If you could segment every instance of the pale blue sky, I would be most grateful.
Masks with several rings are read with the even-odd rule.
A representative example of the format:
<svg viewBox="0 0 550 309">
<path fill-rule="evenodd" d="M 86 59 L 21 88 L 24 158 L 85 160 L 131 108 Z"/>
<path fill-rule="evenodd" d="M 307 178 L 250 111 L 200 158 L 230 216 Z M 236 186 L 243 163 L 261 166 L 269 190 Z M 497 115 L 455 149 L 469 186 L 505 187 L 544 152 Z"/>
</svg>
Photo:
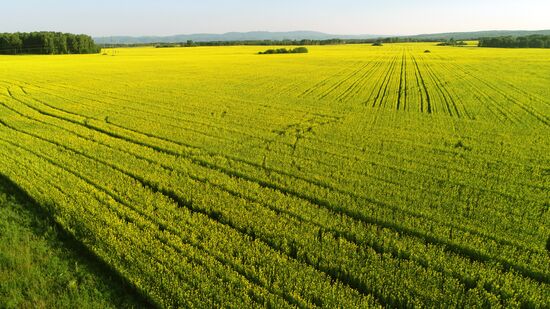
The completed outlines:
<svg viewBox="0 0 550 309">
<path fill-rule="evenodd" d="M 94 0 L 90 1 L 68 0 L 1 0 L 0 32 L 48 30 L 90 34 L 96 36 L 125 35 L 164 35 L 198 33 L 221 33 L 233 31 L 253 31 L 257 30 L 278 31 L 307 30 L 321 31 L 333 34 L 412 34 L 457 31 L 494 30 L 500 29 L 513 30 L 531 30 L 550 29 L 550 0 L 460 0 L 454 1 L 438 0 L 381 0 L 375 1 L 363 0 L 255 0 L 224 1 L 220 0 L 155 0 Z"/>
</svg>

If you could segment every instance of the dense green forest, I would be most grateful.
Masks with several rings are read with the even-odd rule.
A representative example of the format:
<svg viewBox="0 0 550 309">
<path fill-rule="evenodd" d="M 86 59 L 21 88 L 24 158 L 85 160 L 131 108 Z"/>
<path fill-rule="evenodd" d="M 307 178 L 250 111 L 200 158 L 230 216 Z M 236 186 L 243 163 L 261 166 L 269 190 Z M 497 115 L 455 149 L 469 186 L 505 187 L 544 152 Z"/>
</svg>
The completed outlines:
<svg viewBox="0 0 550 309">
<path fill-rule="evenodd" d="M 529 36 L 523 36 L 519 37 L 507 36 L 491 38 L 484 38 L 480 39 L 479 44 L 480 47 L 489 47 L 512 48 L 550 48 L 550 35 L 531 35 Z"/>
<path fill-rule="evenodd" d="M 66 33 L 52 32 L 33 32 L 29 33 L 0 33 L 0 54 L 7 54 L 11 55 L 24 54 L 85 54 L 98 53 L 100 49 L 90 36 L 82 34 L 78 35 Z"/>
</svg>

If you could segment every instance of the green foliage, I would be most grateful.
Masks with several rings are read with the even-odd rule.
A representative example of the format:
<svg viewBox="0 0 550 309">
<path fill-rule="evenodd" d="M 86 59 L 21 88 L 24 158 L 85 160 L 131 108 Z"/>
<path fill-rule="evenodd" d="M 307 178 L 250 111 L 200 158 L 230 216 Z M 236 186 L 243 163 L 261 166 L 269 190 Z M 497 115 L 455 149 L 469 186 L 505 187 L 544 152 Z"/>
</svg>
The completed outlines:
<svg viewBox="0 0 550 309">
<path fill-rule="evenodd" d="M 488 47 L 511 48 L 550 48 L 550 35 L 532 35 L 530 36 L 518 36 L 520 37 L 507 36 L 491 38 L 483 38 L 479 40 L 479 47 Z"/>
<path fill-rule="evenodd" d="M 165 48 L 184 47 L 195 47 L 199 45 L 197 44 L 191 40 L 189 40 L 185 43 L 159 43 L 154 46 L 157 48 Z"/>
<path fill-rule="evenodd" d="M 160 43 L 155 45 L 155 48 L 170 48 L 181 47 L 181 45 L 180 44 L 164 43 Z"/>
<path fill-rule="evenodd" d="M 23 54 L 85 54 L 100 53 L 100 48 L 94 42 L 90 36 L 84 35 L 76 35 L 67 33 L 51 32 L 33 32 L 29 33 L 0 33 L 0 54 L 10 55 Z"/>
<path fill-rule="evenodd" d="M 444 42 L 438 43 L 437 46 L 466 46 L 467 44 L 466 42 L 462 41 L 457 41 L 453 38 L 450 39 Z"/>
<path fill-rule="evenodd" d="M 0 304 L 4 308 L 132 308 L 146 306 L 125 283 L 118 280 L 108 273 L 108 269 L 89 256 L 85 256 L 81 245 L 69 238 L 49 219 L 47 214 L 13 183 L 1 176 L 0 177 Z"/>
<path fill-rule="evenodd" d="M 258 54 L 290 54 L 303 53 L 307 53 L 310 51 L 305 47 L 296 47 L 298 48 L 288 49 L 284 48 L 274 49 L 269 49 L 263 52 L 259 52 Z"/>
</svg>

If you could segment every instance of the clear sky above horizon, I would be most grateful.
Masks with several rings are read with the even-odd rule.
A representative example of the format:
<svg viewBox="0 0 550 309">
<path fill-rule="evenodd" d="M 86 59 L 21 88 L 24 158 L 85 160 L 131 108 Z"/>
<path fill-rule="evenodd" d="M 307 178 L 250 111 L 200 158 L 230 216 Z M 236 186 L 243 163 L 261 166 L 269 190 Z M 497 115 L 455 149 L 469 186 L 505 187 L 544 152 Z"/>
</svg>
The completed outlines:
<svg viewBox="0 0 550 309">
<path fill-rule="evenodd" d="M 0 0 L 3 15 L 0 19 L 0 32 L 33 31 L 46 30 L 89 34 L 95 36 L 130 35 L 165 35 L 199 33 L 222 33 L 234 31 L 283 31 L 306 30 L 319 31 L 334 34 L 372 34 L 389 35 L 488 30 L 533 30 L 550 29 L 550 0 L 463 0 L 459 1 L 431 0 L 381 0 L 377 1 L 345 0 L 279 0 L 275 1 L 249 0 L 230 1 L 214 0 L 188 1 L 166 0 L 147 1 L 143 0 L 97 0 L 89 1 L 67 0 Z"/>
</svg>

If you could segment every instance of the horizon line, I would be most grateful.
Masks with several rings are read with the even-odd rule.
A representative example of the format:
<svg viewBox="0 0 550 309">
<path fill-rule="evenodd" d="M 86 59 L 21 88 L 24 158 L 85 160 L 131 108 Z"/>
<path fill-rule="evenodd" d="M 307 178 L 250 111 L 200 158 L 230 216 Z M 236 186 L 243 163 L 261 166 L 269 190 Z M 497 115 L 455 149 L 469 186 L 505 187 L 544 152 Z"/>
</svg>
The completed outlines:
<svg viewBox="0 0 550 309">
<path fill-rule="evenodd" d="M 92 37 L 97 38 L 120 37 L 130 37 L 134 38 L 145 37 L 160 37 L 158 38 L 188 35 L 223 35 L 235 33 L 240 33 L 244 34 L 251 33 L 285 33 L 308 32 L 326 35 L 341 36 L 366 36 L 389 37 L 419 36 L 426 35 L 444 34 L 463 33 L 493 32 L 515 32 L 513 31 L 523 32 L 550 31 L 550 27 L 545 29 L 495 29 L 483 30 L 461 31 L 428 32 L 422 33 L 396 34 L 377 34 L 373 33 L 351 34 L 346 34 L 342 33 L 338 34 L 331 33 L 313 30 L 299 30 L 279 31 L 261 30 L 239 31 L 215 32 L 211 32 L 177 33 L 173 34 L 137 35 L 113 34 L 115 35 L 91 35 Z"/>
</svg>

